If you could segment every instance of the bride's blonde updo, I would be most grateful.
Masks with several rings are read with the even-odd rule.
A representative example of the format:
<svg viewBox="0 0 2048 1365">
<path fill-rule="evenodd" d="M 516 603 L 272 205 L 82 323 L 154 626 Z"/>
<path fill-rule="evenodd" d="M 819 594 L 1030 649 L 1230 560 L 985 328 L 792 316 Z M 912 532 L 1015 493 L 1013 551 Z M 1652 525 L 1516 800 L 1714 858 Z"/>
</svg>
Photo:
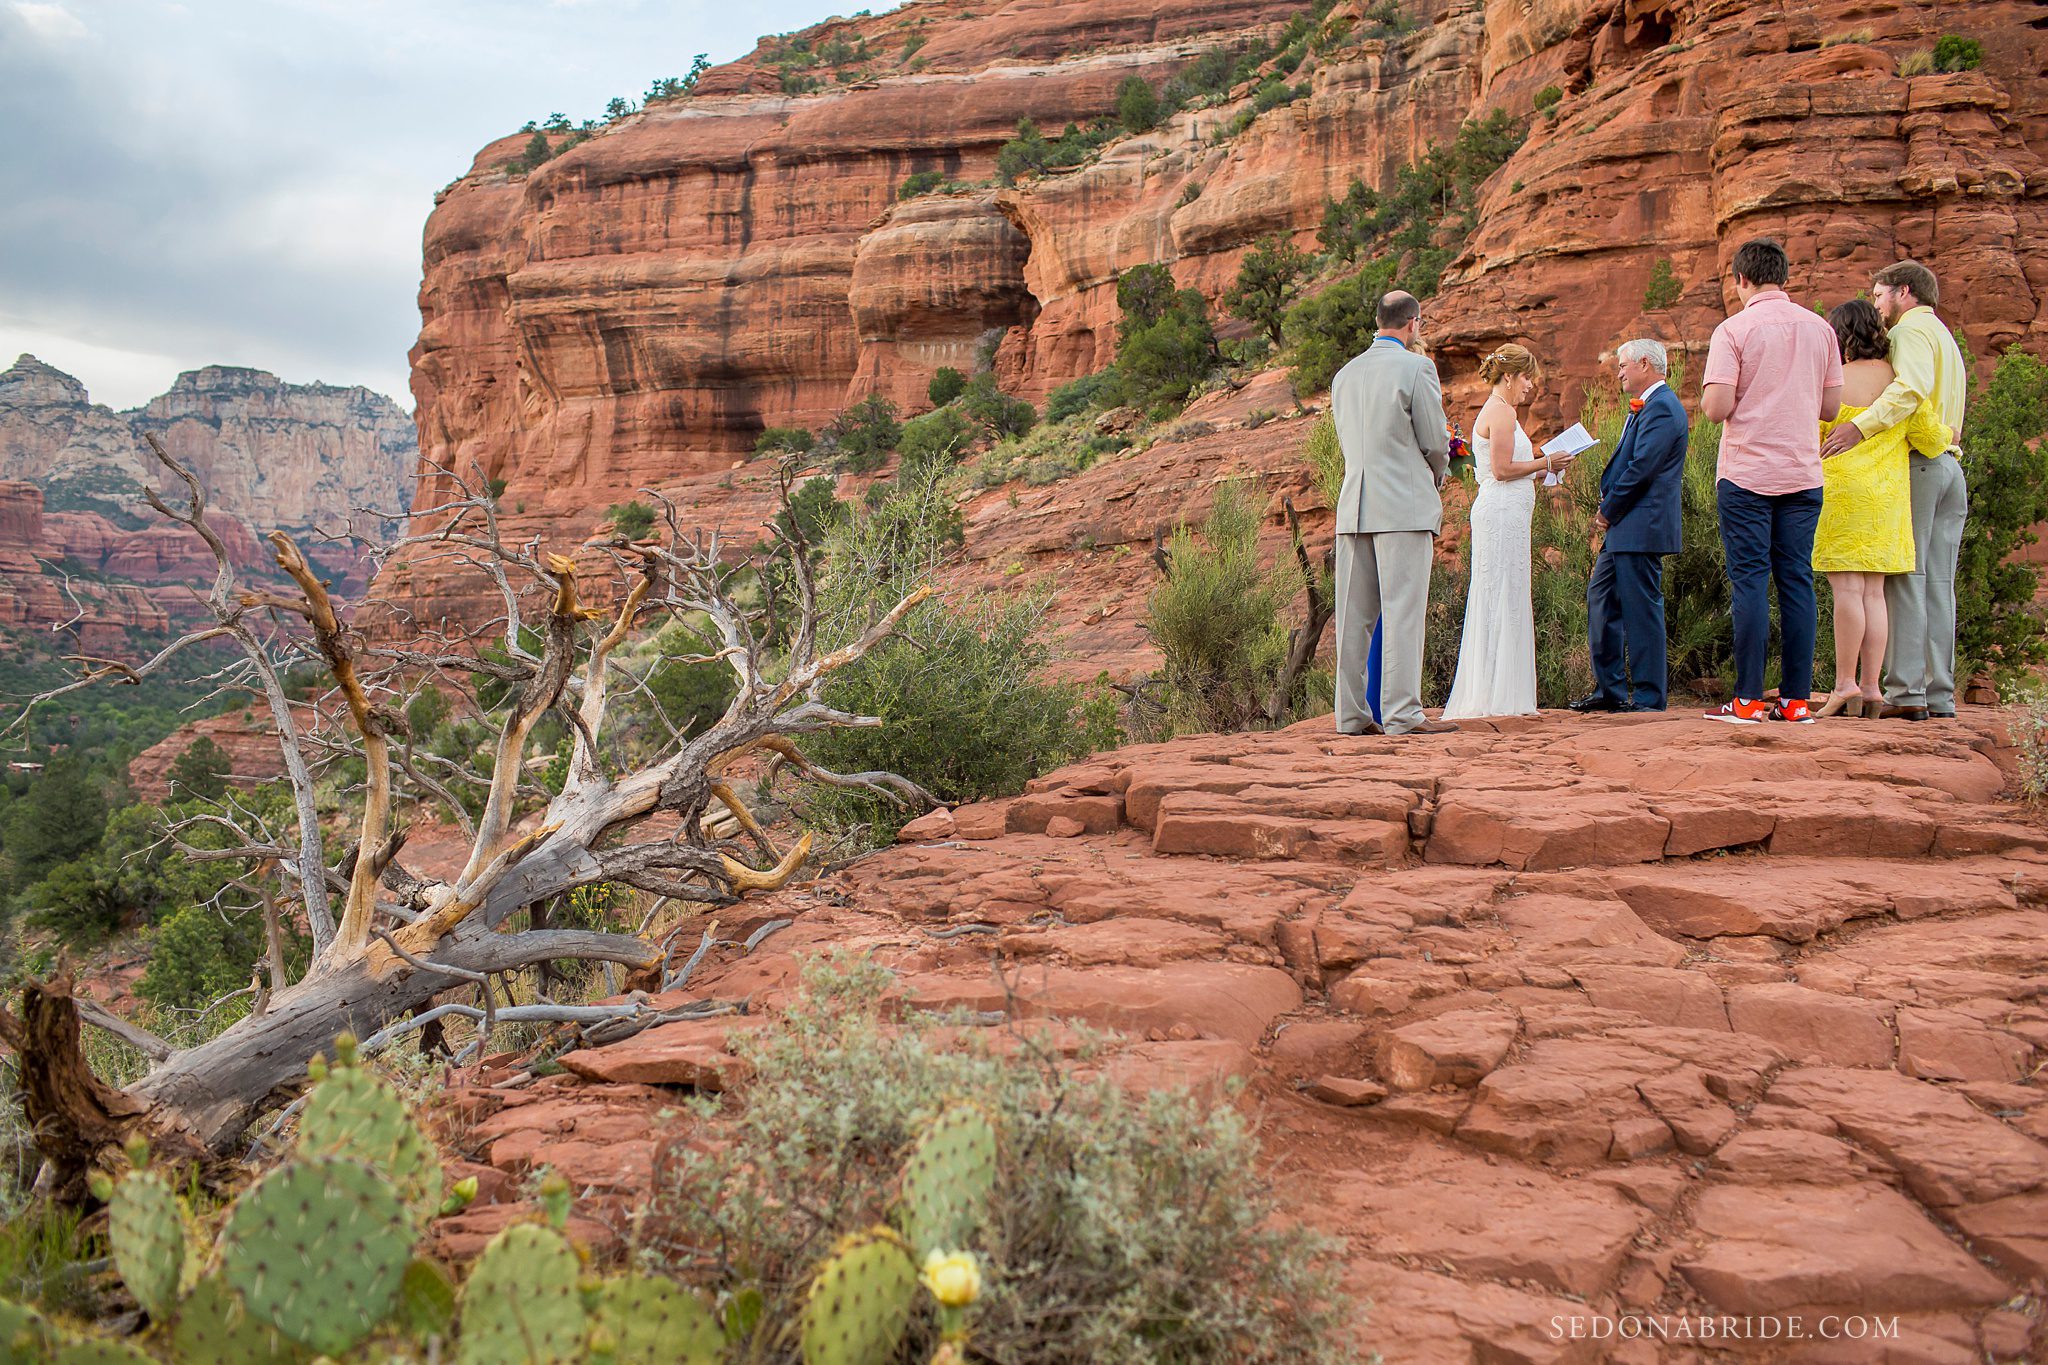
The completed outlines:
<svg viewBox="0 0 2048 1365">
<path fill-rule="evenodd" d="M 1527 375 L 1533 380 L 1539 378 L 1542 369 L 1533 353 L 1519 344 L 1505 343 L 1481 359 L 1479 369 L 1480 378 L 1492 386 L 1513 375 Z"/>
</svg>

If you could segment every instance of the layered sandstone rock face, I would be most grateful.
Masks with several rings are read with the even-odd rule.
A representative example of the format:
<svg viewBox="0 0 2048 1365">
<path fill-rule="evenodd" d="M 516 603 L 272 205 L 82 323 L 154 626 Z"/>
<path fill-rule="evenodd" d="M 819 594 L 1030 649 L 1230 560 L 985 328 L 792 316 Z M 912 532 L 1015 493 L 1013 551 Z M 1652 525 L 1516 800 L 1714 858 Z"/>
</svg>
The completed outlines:
<svg viewBox="0 0 2048 1365">
<path fill-rule="evenodd" d="M 675 492 L 707 523 L 750 511 L 720 481 L 766 425 L 818 426 L 852 400 L 877 391 L 916 411 L 935 369 L 991 363 L 1007 389 L 1033 399 L 1113 358 L 1117 273 L 1156 260 L 1216 298 L 1256 238 L 1277 230 L 1312 248 L 1323 202 L 1357 177 L 1376 188 L 1467 119 L 1498 108 L 1531 119 L 1527 143 L 1481 190 L 1479 224 L 1426 324 L 1456 404 L 1476 400 L 1475 358 L 1506 338 L 1527 341 L 1552 363 L 1543 419 L 1575 407 L 1616 340 L 1649 333 L 1696 353 L 1728 305 L 1721 269 L 1737 243 L 1762 232 L 1788 241 L 1801 299 L 1833 303 L 1860 290 L 1874 266 L 1909 254 L 1933 262 L 1944 278 L 1944 308 L 1981 355 L 2048 334 L 2048 265 L 2026 246 L 2047 227 L 2045 36 L 2027 6 L 1989 1 L 1942 9 L 1828 0 L 1769 10 L 1729 3 L 1470 0 L 1402 6 L 1413 31 L 1330 49 L 1293 75 L 1309 93 L 1219 140 L 1250 92 L 1112 143 L 1089 165 L 1019 183 L 897 201 L 897 187 L 921 170 L 966 183 L 990 181 L 995 153 L 1024 117 L 1048 131 L 1112 113 L 1117 83 L 1135 72 L 1157 85 L 1202 51 L 1270 35 L 1299 7 L 1254 0 L 1087 4 L 927 2 L 809 30 L 811 42 L 867 40 L 878 55 L 851 85 L 785 96 L 768 40 L 749 58 L 707 73 L 696 94 L 627 118 L 522 178 L 504 170 L 524 138 L 493 142 L 441 200 L 426 227 L 421 337 L 413 355 L 423 470 L 503 482 L 506 522 L 568 546 L 643 485 Z M 485 605 L 476 581 L 443 565 L 398 564 L 378 592 L 413 608 L 460 615 Z M 1982 42 L 1982 70 L 1902 78 L 1900 59 L 1952 30 Z M 1676 304 L 1646 311 L 1644 286 L 1665 260 L 1682 288 Z M 419 507 L 445 501 L 448 481 L 427 479 Z M 1564 93 L 1549 116 L 1532 107 L 1547 85 Z"/>
<path fill-rule="evenodd" d="M 191 589 L 211 585 L 215 561 L 203 541 L 184 528 L 165 524 L 146 505 L 141 491 L 169 478 L 149 454 L 143 436 L 152 432 L 200 477 L 208 492 L 210 524 L 221 536 L 237 569 L 261 578 L 276 575 L 259 535 L 277 527 L 293 531 L 342 592 L 359 593 L 367 582 L 369 563 L 362 549 L 325 543 L 308 532 L 357 533 L 375 538 L 394 528 L 408 503 L 417 447 L 411 421 L 392 401 L 362 388 L 286 384 L 266 372 L 234 367 L 209 367 L 180 375 L 170 391 L 137 410 L 119 413 L 92 403 L 82 383 L 30 356 L 22 356 L 0 381 L 0 625 L 68 632 L 86 652 L 127 657 L 141 646 L 130 635 L 158 632 L 199 612 Z"/>
</svg>

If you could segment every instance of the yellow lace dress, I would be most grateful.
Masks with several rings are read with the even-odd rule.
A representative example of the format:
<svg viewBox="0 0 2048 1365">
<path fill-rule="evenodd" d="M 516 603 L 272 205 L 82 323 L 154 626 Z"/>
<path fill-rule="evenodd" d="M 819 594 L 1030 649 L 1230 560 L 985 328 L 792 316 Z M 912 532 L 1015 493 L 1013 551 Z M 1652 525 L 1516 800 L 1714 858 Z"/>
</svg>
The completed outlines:
<svg viewBox="0 0 2048 1365">
<path fill-rule="evenodd" d="M 1906 421 L 1862 441 L 1848 451 L 1825 459 L 1823 501 L 1812 553 L 1812 568 L 1817 572 L 1911 573 L 1915 566 L 1910 499 L 1909 452 L 1937 456 L 1950 445 L 1949 429 L 1935 415 L 1931 404 L 1925 402 Z M 1835 427 L 1867 409 L 1844 405 L 1835 420 L 1821 423 L 1822 440 Z"/>
</svg>

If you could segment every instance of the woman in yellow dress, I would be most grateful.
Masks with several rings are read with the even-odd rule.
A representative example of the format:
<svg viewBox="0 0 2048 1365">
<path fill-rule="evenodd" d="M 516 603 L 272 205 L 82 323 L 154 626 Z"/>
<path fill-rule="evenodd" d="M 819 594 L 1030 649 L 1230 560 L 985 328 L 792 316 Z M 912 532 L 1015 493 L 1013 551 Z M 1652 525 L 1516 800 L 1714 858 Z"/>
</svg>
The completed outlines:
<svg viewBox="0 0 2048 1365">
<path fill-rule="evenodd" d="M 1910 419 L 1824 460 L 1823 504 L 1814 540 L 1812 568 L 1827 575 L 1833 599 L 1836 685 L 1816 715 L 1878 716 L 1882 703 L 1881 678 L 1889 625 L 1884 588 L 1886 576 L 1912 572 L 1915 560 L 1911 520 L 1909 450 L 1936 455 L 1951 444 L 1948 430 L 1925 401 Z M 1829 314 L 1843 357 L 1843 387 L 1838 417 L 1820 425 L 1821 436 L 1864 411 L 1893 380 L 1887 332 L 1874 304 L 1859 298 L 1840 305 Z"/>
</svg>

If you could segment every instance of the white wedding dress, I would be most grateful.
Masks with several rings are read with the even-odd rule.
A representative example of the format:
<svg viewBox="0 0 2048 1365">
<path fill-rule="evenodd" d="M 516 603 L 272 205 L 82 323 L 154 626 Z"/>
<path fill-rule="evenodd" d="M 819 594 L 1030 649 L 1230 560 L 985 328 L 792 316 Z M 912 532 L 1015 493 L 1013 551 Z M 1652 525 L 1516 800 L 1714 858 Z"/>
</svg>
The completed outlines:
<svg viewBox="0 0 2048 1365">
<path fill-rule="evenodd" d="M 1455 681 L 1442 715 L 1449 719 L 1537 713 L 1532 591 L 1532 518 L 1538 475 L 1503 482 L 1495 479 L 1487 440 L 1478 437 L 1473 441 L 1478 490 L 1470 512 L 1470 581 Z M 1532 441 L 1516 424 L 1514 462 L 1528 462 L 1536 459 Z"/>
</svg>

